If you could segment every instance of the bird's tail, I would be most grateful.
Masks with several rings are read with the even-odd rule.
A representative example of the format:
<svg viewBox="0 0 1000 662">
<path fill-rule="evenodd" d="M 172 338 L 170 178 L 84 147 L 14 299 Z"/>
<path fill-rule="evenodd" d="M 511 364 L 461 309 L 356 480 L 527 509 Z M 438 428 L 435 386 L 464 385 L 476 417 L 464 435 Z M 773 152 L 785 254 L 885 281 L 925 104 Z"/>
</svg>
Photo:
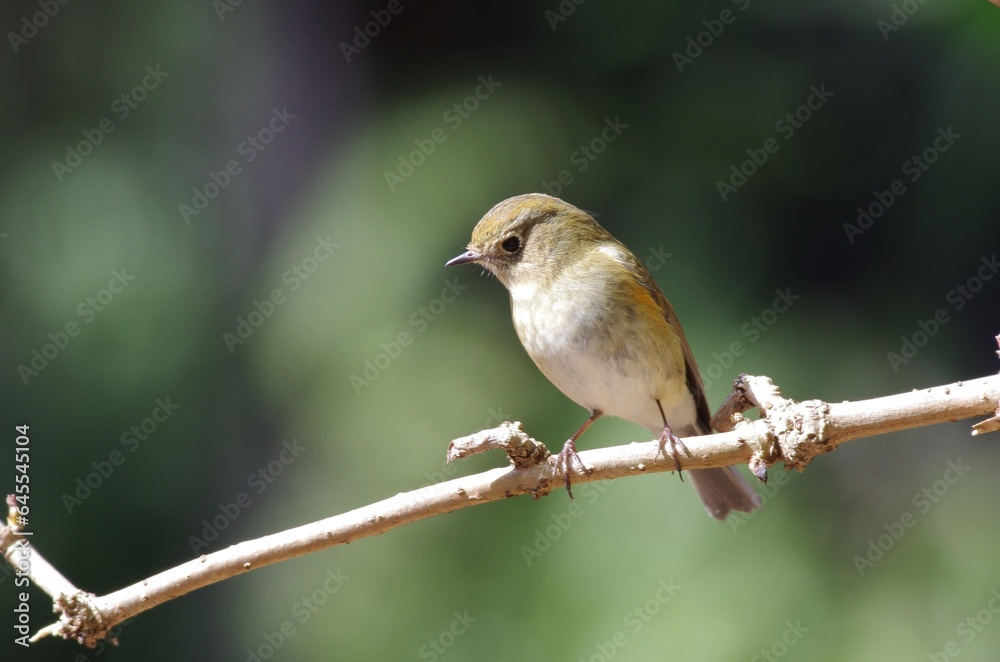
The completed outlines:
<svg viewBox="0 0 1000 662">
<path fill-rule="evenodd" d="M 723 521 L 731 511 L 751 512 L 761 507 L 761 499 L 745 478 L 732 467 L 695 470 L 686 472 L 710 516 Z"/>
</svg>

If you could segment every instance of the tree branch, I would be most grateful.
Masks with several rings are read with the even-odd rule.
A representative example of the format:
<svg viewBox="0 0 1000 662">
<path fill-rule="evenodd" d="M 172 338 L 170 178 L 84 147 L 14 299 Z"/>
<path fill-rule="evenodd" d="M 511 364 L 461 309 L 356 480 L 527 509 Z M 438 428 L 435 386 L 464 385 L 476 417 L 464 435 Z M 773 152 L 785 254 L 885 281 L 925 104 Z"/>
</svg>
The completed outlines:
<svg viewBox="0 0 1000 662">
<path fill-rule="evenodd" d="M 381 533 L 429 517 L 522 494 L 539 498 L 562 486 L 561 475 L 553 480 L 554 461 L 545 446 L 526 435 L 518 422 L 506 424 L 452 441 L 447 452 L 449 461 L 494 448 L 505 450 L 511 465 L 410 491 L 333 517 L 232 546 L 185 563 L 108 595 L 98 596 L 78 590 L 26 543 L 14 516 L 0 531 L 0 549 L 7 560 L 53 597 L 59 621 L 40 630 L 31 640 L 57 635 L 94 647 L 114 626 L 142 612 L 197 589 L 261 567 Z M 741 375 L 734 384 L 734 389 L 713 420 L 713 426 L 725 432 L 686 439 L 680 463 L 683 469 L 701 469 L 747 463 L 758 477 L 766 481 L 767 467 L 778 462 L 801 472 L 817 455 L 828 453 L 847 440 L 1000 412 L 1000 375 L 857 402 L 828 403 L 817 400 L 797 402 L 783 398 L 768 378 Z M 658 441 L 584 451 L 579 454 L 590 472 L 574 471 L 571 481 L 578 483 L 674 470 L 674 459 L 662 456 Z M 759 419 L 745 419 L 741 412 L 757 407 Z M 994 428 L 996 418 L 979 426 L 974 433 Z"/>
</svg>

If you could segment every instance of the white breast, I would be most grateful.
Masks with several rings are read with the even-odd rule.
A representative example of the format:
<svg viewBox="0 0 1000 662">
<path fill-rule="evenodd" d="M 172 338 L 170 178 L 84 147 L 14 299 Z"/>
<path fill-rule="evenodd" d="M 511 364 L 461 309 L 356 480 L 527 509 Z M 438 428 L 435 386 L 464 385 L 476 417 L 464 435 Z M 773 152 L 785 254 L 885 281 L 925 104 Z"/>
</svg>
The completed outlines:
<svg viewBox="0 0 1000 662">
<path fill-rule="evenodd" d="M 663 427 L 656 399 L 661 401 L 670 424 L 678 435 L 690 434 L 697 416 L 693 399 L 687 389 L 684 372 L 661 358 L 664 339 L 651 337 L 651 333 L 616 334 L 614 329 L 621 329 L 621 319 L 609 320 L 610 313 L 600 309 L 588 311 L 573 303 L 567 293 L 584 294 L 579 289 L 589 282 L 591 291 L 584 293 L 597 301 L 605 301 L 607 296 L 600 279 L 574 277 L 570 271 L 555 288 L 520 283 L 510 288 L 513 322 L 518 335 L 527 352 L 550 381 L 568 397 L 583 407 L 637 423 L 658 434 Z"/>
</svg>

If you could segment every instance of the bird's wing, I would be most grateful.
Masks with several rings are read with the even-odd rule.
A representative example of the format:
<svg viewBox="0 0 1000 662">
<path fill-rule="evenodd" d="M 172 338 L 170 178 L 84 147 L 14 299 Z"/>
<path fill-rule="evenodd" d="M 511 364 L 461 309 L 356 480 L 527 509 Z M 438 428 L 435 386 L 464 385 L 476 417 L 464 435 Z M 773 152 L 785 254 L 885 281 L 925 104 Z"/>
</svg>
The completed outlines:
<svg viewBox="0 0 1000 662">
<path fill-rule="evenodd" d="M 645 266 L 636 259 L 636 265 L 640 278 L 641 285 L 648 291 L 663 313 L 666 320 L 676 332 L 681 343 L 685 364 L 687 386 L 693 397 L 697 410 L 698 422 L 702 428 L 700 434 L 707 434 L 711 432 L 710 422 L 711 416 L 703 384 L 692 351 L 672 306 L 666 298 Z"/>
</svg>

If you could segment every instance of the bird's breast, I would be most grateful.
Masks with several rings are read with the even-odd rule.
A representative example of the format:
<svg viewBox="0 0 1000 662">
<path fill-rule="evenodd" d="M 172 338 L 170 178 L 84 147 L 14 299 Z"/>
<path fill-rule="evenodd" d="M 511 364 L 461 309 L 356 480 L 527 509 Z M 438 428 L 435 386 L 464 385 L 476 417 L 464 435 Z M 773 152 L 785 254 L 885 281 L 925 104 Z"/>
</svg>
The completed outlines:
<svg viewBox="0 0 1000 662">
<path fill-rule="evenodd" d="M 663 318 L 632 304 L 609 281 L 585 276 L 559 279 L 546 285 L 520 284 L 510 288 L 513 322 L 518 336 L 529 355 L 550 381 L 568 397 L 585 408 L 639 423 L 652 430 L 662 425 L 656 399 L 671 409 L 676 402 L 684 410 L 673 414 L 678 418 L 688 419 L 694 416 L 693 402 L 686 389 L 683 361 L 679 363 L 672 342 L 676 342 Z"/>
</svg>

